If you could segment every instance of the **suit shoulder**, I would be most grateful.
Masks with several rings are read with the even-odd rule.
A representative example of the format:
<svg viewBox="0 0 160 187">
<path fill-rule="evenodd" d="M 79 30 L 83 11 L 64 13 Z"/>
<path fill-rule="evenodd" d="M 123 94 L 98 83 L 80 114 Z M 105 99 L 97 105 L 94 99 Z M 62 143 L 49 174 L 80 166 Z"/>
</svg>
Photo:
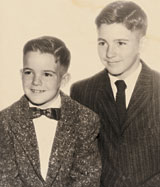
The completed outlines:
<svg viewBox="0 0 160 187">
<path fill-rule="evenodd" d="M 158 82 L 160 82 L 160 72 L 153 70 L 152 70 L 154 77 L 154 79 Z"/>
<path fill-rule="evenodd" d="M 0 112 L 0 118 L 3 119 L 1 118 L 5 119 L 9 119 L 11 116 L 16 114 L 17 108 L 19 105 L 20 100 L 19 100 L 17 101 L 16 101 L 12 104 L 1 111 Z"/>
<path fill-rule="evenodd" d="M 107 73 L 105 72 L 107 71 L 103 70 L 90 77 L 76 82 L 72 84 L 72 87 L 81 87 L 82 89 L 83 86 L 87 86 L 89 84 L 93 84 L 97 83 L 98 85 L 98 83 L 103 76 L 103 75 Z"/>
<path fill-rule="evenodd" d="M 74 100 L 69 96 L 61 92 L 62 100 L 62 102 L 63 114 L 68 116 L 68 117 L 70 116 L 72 122 L 73 120 L 73 126 L 77 129 L 85 129 L 85 128 L 89 130 L 90 129 L 99 129 L 99 118 L 97 114 L 90 109 L 85 106 Z"/>
<path fill-rule="evenodd" d="M 10 113 L 11 115 L 13 108 L 12 110 L 13 105 L 9 106 L 1 111 L 0 114 L 0 119 L 2 117 L 9 116 Z"/>
<path fill-rule="evenodd" d="M 160 73 L 154 70 L 152 71 L 153 73 L 153 81 L 152 79 L 153 85 L 153 91 L 156 96 L 156 97 L 160 99 Z"/>
<path fill-rule="evenodd" d="M 91 117 L 95 119 L 98 118 L 98 115 L 93 111 L 87 107 L 74 100 L 70 97 L 70 99 L 72 103 L 74 106 L 74 107 L 79 114 L 80 116 L 85 117 L 85 116 L 88 117 L 86 116 Z"/>
<path fill-rule="evenodd" d="M 71 97 L 70 100 L 72 104 L 72 109 L 75 111 L 73 112 L 75 116 L 73 117 L 75 118 L 77 122 L 78 128 L 82 128 L 80 129 L 86 128 L 86 130 L 92 129 L 96 129 L 98 130 L 100 126 L 99 118 L 98 114 L 97 114 L 93 111 L 87 107 L 74 100 Z"/>
<path fill-rule="evenodd" d="M 142 61 L 142 68 L 145 73 L 146 74 L 150 74 L 151 76 L 151 80 L 152 78 L 154 83 L 155 83 L 160 81 L 160 72 L 157 71 L 151 68 L 145 63 Z"/>
<path fill-rule="evenodd" d="M 144 80 L 147 79 L 151 82 L 147 84 L 152 84 L 153 88 L 153 91 L 157 92 L 158 89 L 159 91 L 160 85 L 160 72 L 157 71 L 151 68 L 146 64 L 142 61 L 142 65 L 143 75 L 144 77 L 143 78 Z"/>
<path fill-rule="evenodd" d="M 80 137 L 88 136 L 90 134 L 94 134 L 94 136 L 97 136 L 99 132 L 100 124 L 100 120 L 98 114 L 97 114 L 93 111 L 85 106 L 70 98 L 75 110 L 74 113 L 76 120 L 75 126 Z"/>
<path fill-rule="evenodd" d="M 14 105 L 16 104 L 13 104 L 4 109 L 0 112 L 0 132 L 4 133 L 8 131 L 8 126 L 9 122 L 13 121 L 12 120 L 12 116 L 14 112 Z"/>
</svg>

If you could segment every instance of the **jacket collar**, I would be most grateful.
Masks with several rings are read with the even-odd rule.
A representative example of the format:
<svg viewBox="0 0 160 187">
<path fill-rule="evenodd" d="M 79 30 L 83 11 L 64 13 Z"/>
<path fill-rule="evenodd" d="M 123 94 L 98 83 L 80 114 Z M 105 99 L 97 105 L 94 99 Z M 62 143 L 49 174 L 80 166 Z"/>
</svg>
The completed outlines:
<svg viewBox="0 0 160 187">
<path fill-rule="evenodd" d="M 74 101 L 69 97 L 62 92 L 60 92 L 61 98 L 61 118 L 58 123 L 53 145 L 52 148 L 49 164 L 49 167 L 46 180 L 47 184 L 49 184 L 53 183 L 57 175 L 60 168 L 61 164 L 67 153 L 70 145 L 67 143 L 70 142 L 72 137 L 75 142 L 73 125 L 76 118 L 76 114 L 77 112 L 75 107 L 74 106 Z M 20 143 L 20 144 L 23 148 L 26 154 L 26 158 L 28 158 L 32 164 L 36 174 L 40 180 L 44 182 L 43 178 L 41 177 L 40 170 L 39 154 L 38 147 L 35 130 L 34 127 L 32 119 L 30 118 L 29 111 L 29 104 L 27 99 L 24 95 L 18 102 L 13 105 L 12 110 L 12 121 L 11 130 L 13 133 L 15 137 Z"/>
<path fill-rule="evenodd" d="M 119 127 L 118 117 L 116 112 L 116 107 L 114 98 L 111 86 L 110 81 L 107 70 L 105 68 L 99 75 L 96 96 L 96 102 L 95 106 L 98 112 L 97 113 L 99 114 L 103 124 L 102 127 L 105 128 L 111 128 L 114 133 L 118 137 L 120 132 Z M 103 130 L 107 132 L 105 133 L 109 133 L 109 130 L 105 129 Z M 108 134 L 108 138 L 110 136 L 112 136 Z M 104 124 L 108 123 L 107 124 L 107 125 Z"/>
<path fill-rule="evenodd" d="M 113 94 L 107 70 L 105 69 L 99 74 L 99 78 L 97 87 L 95 108 L 96 107 L 99 114 L 104 121 L 109 121 L 108 125 L 111 126 L 107 128 L 112 128 L 113 132 L 118 136 L 123 134 L 125 130 L 129 125 L 131 121 L 135 118 L 144 107 L 147 103 L 151 97 L 153 93 L 152 94 L 153 86 L 152 75 L 152 71 L 145 63 L 141 61 L 142 65 L 142 69 L 139 76 L 132 95 L 128 106 L 126 120 L 120 132 L 118 119 L 116 111 L 116 108 Z"/>
</svg>

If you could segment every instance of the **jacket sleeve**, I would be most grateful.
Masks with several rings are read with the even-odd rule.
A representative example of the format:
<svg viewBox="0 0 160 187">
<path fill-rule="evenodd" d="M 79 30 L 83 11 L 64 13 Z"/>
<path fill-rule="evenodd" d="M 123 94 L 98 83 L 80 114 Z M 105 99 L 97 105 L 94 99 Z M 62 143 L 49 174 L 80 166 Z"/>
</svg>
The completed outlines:
<svg viewBox="0 0 160 187">
<path fill-rule="evenodd" d="M 70 176 L 71 178 L 70 182 L 69 187 L 99 187 L 100 185 L 101 165 L 100 155 L 98 150 L 97 137 L 99 130 L 99 121 L 96 117 L 95 119 L 89 118 L 91 120 L 90 123 L 92 123 L 91 129 L 89 123 L 87 127 L 87 123 L 84 128 L 83 124 L 78 130 L 79 136 L 77 140 L 74 158 L 74 161 Z"/>
<path fill-rule="evenodd" d="M 15 157 L 13 144 L 11 136 L 9 134 L 7 127 L 3 124 L 4 120 L 0 118 L 0 155 L 0 186 L 7 187 L 23 187 L 22 181 L 20 180 L 17 167 L 16 166 L 16 161 Z"/>
</svg>

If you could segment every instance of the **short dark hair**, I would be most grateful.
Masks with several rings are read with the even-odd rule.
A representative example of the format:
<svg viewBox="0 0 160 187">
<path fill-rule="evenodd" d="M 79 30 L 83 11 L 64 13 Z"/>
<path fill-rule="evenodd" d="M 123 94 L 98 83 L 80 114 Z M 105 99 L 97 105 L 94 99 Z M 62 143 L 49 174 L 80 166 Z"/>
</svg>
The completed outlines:
<svg viewBox="0 0 160 187">
<path fill-rule="evenodd" d="M 103 24 L 121 23 L 125 25 L 128 30 L 134 31 L 139 30 L 143 36 L 144 35 L 146 34 L 147 26 L 147 16 L 143 10 L 138 5 L 133 2 L 129 1 L 115 1 L 106 6 L 100 13 L 97 17 L 95 21 L 96 24 L 98 28 Z"/>
<path fill-rule="evenodd" d="M 71 55 L 69 49 L 68 49 L 63 41 L 55 37 L 49 36 L 44 36 L 42 37 L 38 37 L 40 38 L 33 39 L 29 41 L 24 45 L 23 52 L 23 56 L 25 56 L 28 52 L 32 52 L 40 51 L 42 53 L 47 53 L 51 54 L 56 58 L 56 62 L 59 62 L 61 66 L 63 66 L 66 72 L 68 70 L 70 63 Z"/>
</svg>

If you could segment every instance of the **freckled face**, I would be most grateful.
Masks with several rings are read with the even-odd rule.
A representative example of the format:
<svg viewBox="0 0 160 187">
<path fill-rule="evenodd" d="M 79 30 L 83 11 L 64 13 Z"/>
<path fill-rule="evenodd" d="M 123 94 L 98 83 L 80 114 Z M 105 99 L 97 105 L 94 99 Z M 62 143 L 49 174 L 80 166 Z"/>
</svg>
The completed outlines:
<svg viewBox="0 0 160 187">
<path fill-rule="evenodd" d="M 98 30 L 98 51 L 101 61 L 110 74 L 114 75 L 120 78 L 125 78 L 137 68 L 139 63 L 139 53 L 141 42 L 141 40 L 140 33 L 135 31 L 131 31 L 126 28 L 123 24 L 115 23 L 113 24 L 108 25 L 106 24 L 102 24 Z"/>
<path fill-rule="evenodd" d="M 62 78 L 60 75 L 60 67 L 59 63 L 56 63 L 56 59 L 55 58 L 52 54 L 46 53 L 41 53 L 38 51 L 36 52 L 28 52 L 24 57 L 23 64 L 22 77 L 22 81 L 24 92 L 25 94 L 32 103 L 36 105 L 40 105 L 44 106 L 48 104 L 49 102 L 55 98 L 59 90 L 61 83 Z"/>
</svg>

